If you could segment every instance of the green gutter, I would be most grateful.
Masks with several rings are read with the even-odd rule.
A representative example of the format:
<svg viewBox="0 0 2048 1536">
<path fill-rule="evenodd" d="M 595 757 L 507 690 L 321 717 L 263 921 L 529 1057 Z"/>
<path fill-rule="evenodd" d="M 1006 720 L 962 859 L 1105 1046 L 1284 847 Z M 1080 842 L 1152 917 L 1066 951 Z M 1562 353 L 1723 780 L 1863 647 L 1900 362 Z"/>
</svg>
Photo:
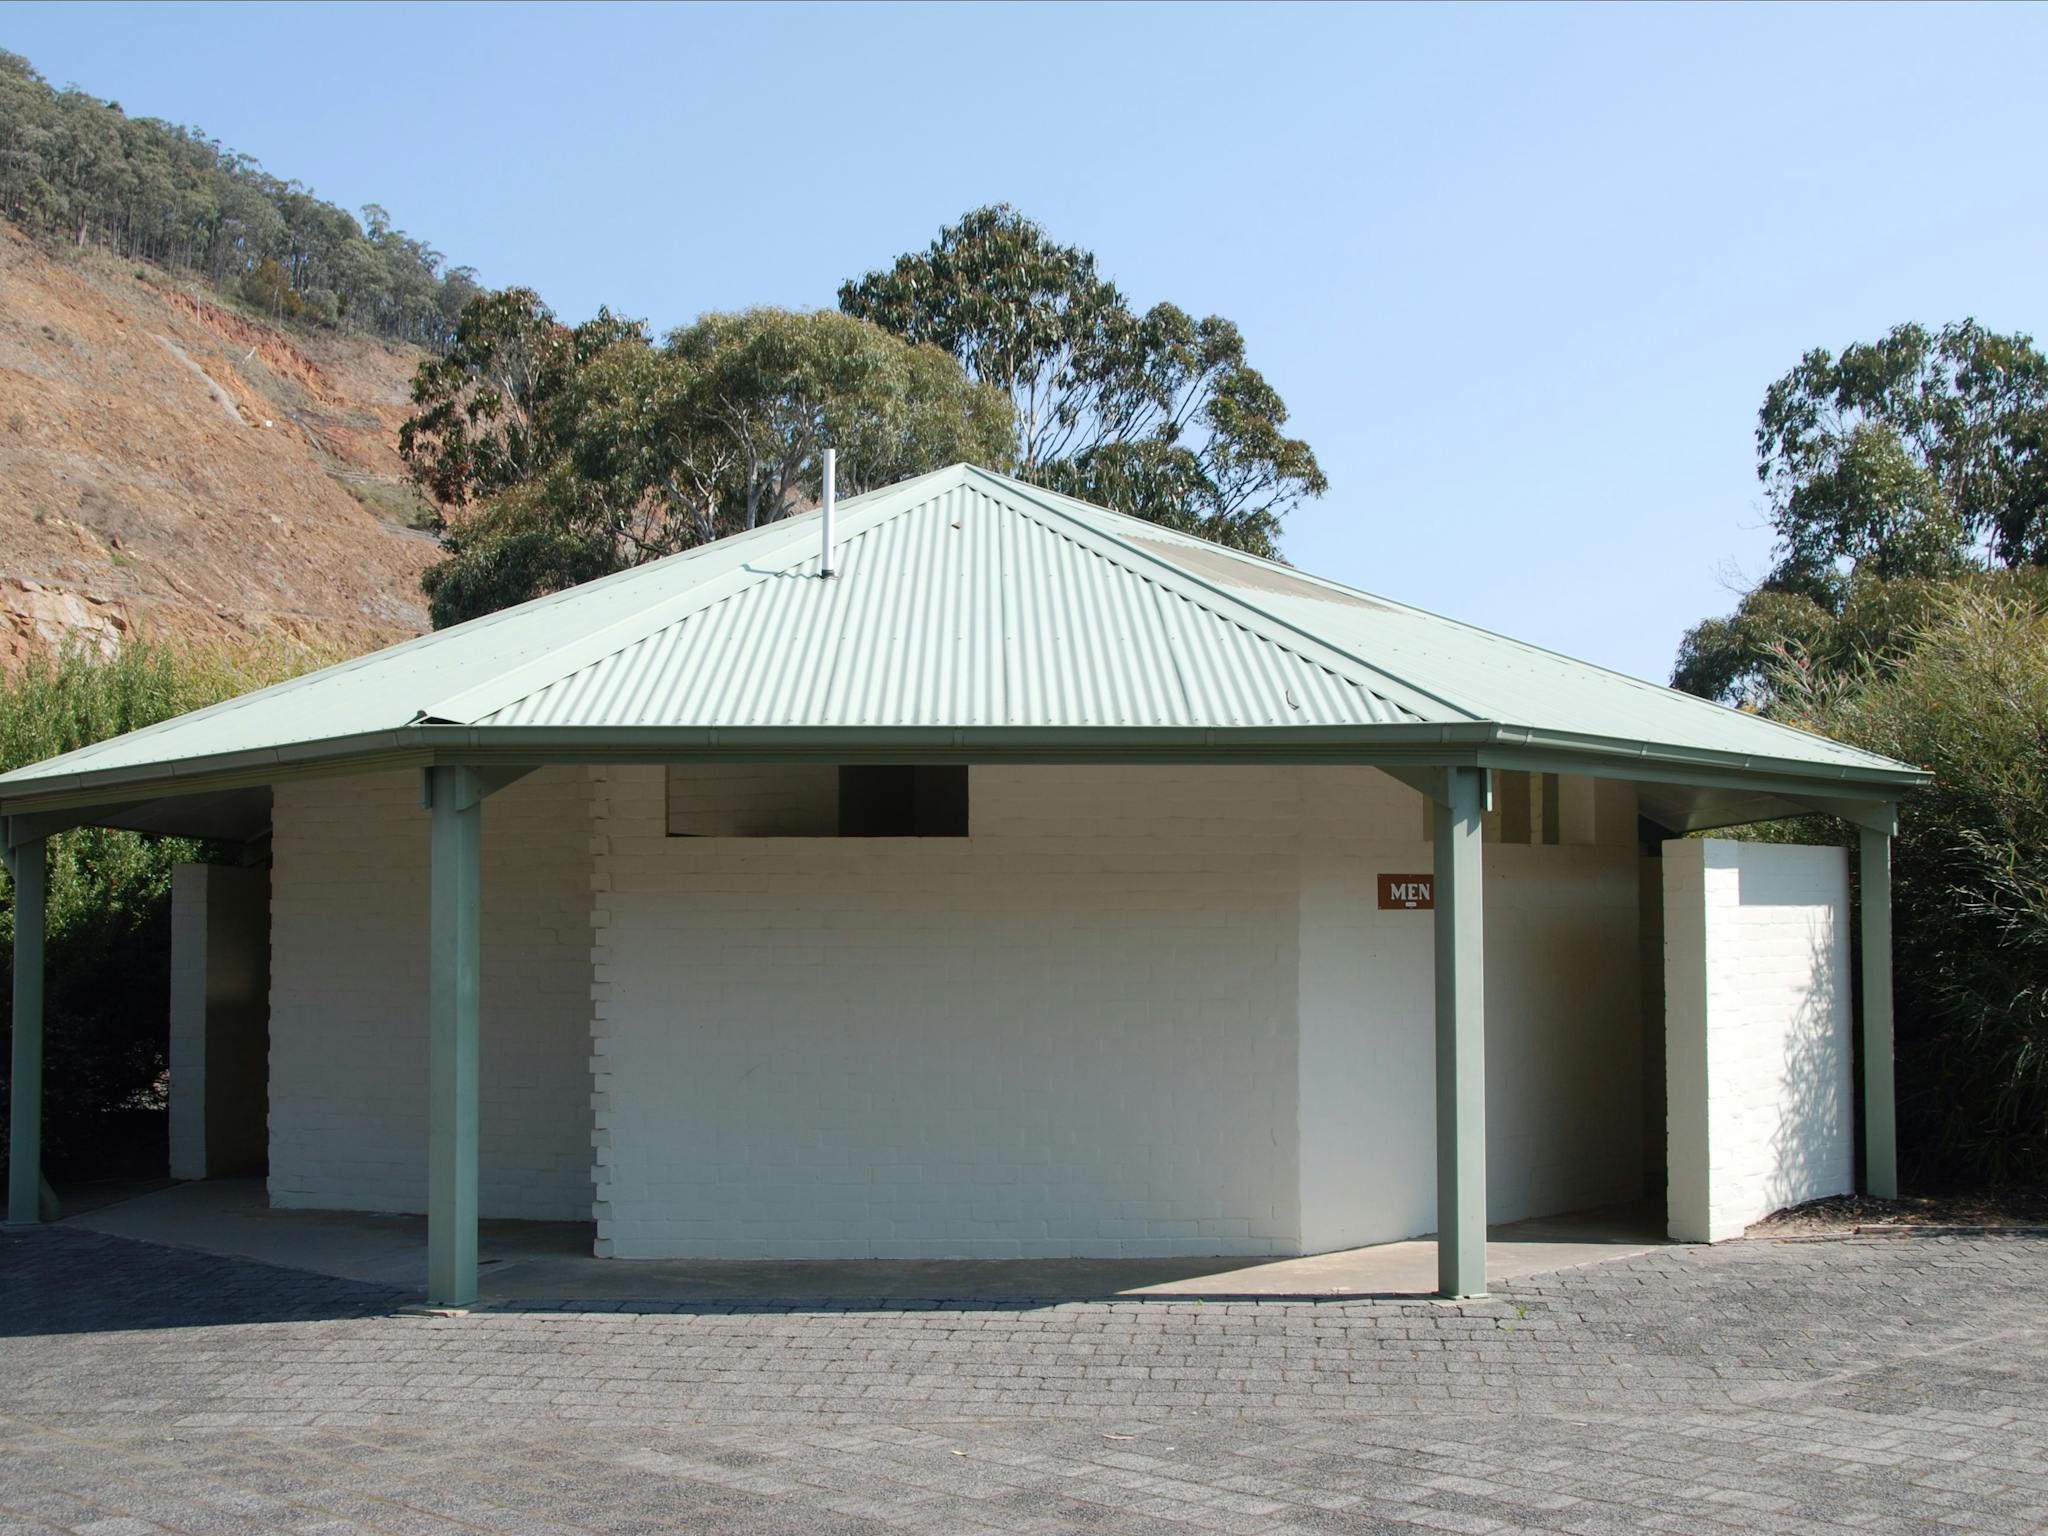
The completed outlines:
<svg viewBox="0 0 2048 1536">
<path fill-rule="evenodd" d="M 1082 764 L 1355 764 L 1415 767 L 1466 766 L 1570 773 L 1781 794 L 1891 796 L 1929 782 L 1931 775 L 1903 764 L 1822 763 L 1542 731 L 1480 722 L 1242 729 L 942 727 L 869 728 L 493 727 L 426 725 L 148 765 L 0 781 L 0 815 L 85 808 L 155 796 L 248 787 L 319 775 L 429 766 L 670 761 L 789 762 L 856 761 Z"/>
</svg>

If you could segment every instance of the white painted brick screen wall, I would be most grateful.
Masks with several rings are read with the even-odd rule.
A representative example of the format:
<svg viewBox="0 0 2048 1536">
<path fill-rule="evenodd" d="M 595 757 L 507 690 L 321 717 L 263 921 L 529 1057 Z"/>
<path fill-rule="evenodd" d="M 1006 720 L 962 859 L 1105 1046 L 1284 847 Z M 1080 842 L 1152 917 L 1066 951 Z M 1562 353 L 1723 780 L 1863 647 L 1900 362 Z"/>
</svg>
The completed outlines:
<svg viewBox="0 0 2048 1536">
<path fill-rule="evenodd" d="M 969 839 L 665 839 L 661 770 L 612 769 L 598 843 L 597 1115 L 599 1251 L 622 1256 L 1018 1256 L 1292 1252 L 1298 1244 L 1293 1093 L 1296 911 L 1291 798 L 1276 775 L 1241 769 L 975 769 Z"/>
<path fill-rule="evenodd" d="M 1844 849 L 1684 839 L 1664 844 L 1670 1234 L 1681 1241 L 1716 1241 L 1740 1235 L 1749 1224 L 1778 1209 L 1853 1188 L 1847 856 Z"/>
<path fill-rule="evenodd" d="M 412 1211 L 426 1208 L 428 822 L 417 771 L 279 785 L 273 815 L 270 1196 L 279 1206 Z M 489 798 L 484 809 L 480 1198 L 483 1215 L 540 1219 L 589 1218 L 589 769 L 544 769 Z"/>
</svg>

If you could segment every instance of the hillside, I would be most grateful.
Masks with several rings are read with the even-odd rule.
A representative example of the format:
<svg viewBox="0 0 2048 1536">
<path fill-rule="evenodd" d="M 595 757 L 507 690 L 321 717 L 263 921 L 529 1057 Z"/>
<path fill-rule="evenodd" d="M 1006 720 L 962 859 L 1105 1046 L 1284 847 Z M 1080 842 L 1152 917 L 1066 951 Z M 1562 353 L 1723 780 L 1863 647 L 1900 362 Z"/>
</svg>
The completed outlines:
<svg viewBox="0 0 2048 1536">
<path fill-rule="evenodd" d="M 0 221 L 0 667 L 78 634 L 108 645 L 133 632 L 181 638 L 287 637 L 361 651 L 428 627 L 418 574 L 437 554 L 434 539 L 408 526 L 418 507 L 394 447 L 418 350 L 364 336 L 266 326 L 164 272 L 92 249 L 48 248 Z"/>
</svg>

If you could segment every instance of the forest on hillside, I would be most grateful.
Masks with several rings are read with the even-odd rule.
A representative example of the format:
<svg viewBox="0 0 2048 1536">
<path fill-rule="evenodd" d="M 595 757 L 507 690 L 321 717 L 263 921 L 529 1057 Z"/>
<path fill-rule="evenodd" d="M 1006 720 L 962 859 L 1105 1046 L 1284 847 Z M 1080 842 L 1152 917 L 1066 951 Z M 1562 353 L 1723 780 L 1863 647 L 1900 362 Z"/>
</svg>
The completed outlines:
<svg viewBox="0 0 2048 1536">
<path fill-rule="evenodd" d="M 441 252 L 395 228 L 380 207 L 366 207 L 360 220 L 295 181 L 283 180 L 192 128 L 127 115 L 119 106 L 78 89 L 53 87 L 23 58 L 0 49 L 0 212 L 34 234 L 105 247 L 118 255 L 197 275 L 218 289 L 269 313 L 438 349 L 448 345 L 463 305 L 478 289 L 471 269 L 446 266 Z"/>
</svg>

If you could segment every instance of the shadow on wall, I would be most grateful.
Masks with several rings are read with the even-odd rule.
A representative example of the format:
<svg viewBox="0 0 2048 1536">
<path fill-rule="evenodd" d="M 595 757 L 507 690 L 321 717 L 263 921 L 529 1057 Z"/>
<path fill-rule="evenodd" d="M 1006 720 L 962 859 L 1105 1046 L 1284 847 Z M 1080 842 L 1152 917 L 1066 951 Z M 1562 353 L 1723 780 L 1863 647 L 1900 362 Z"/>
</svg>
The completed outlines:
<svg viewBox="0 0 2048 1536">
<path fill-rule="evenodd" d="M 1853 1192 L 1848 972 L 1844 905 L 1834 921 L 1826 907 L 1809 907 L 1806 913 L 1807 980 L 1783 1043 L 1784 1055 L 1779 1080 L 1779 1117 L 1769 1141 L 1773 1164 L 1764 1190 L 1774 1211 L 1822 1196 Z"/>
</svg>

